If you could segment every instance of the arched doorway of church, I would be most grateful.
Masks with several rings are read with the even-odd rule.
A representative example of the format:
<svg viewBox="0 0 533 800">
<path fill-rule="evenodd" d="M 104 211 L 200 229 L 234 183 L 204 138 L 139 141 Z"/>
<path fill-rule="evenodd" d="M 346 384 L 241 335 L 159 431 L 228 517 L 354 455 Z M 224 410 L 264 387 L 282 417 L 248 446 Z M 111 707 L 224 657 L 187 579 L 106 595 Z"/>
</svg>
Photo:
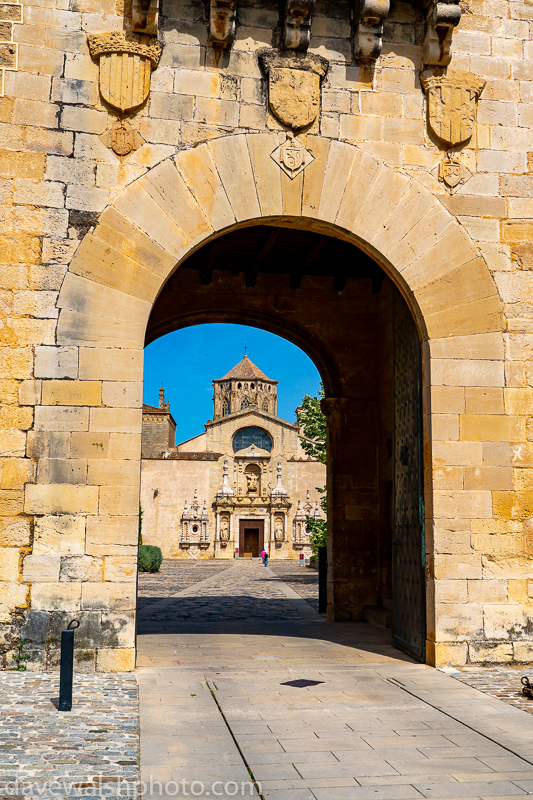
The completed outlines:
<svg viewBox="0 0 533 800">
<path fill-rule="evenodd" d="M 324 384 L 325 397 L 321 406 L 327 418 L 328 619 L 338 621 L 363 620 L 391 628 L 396 645 L 423 661 L 427 638 L 432 638 L 426 624 L 423 440 L 423 398 L 424 374 L 419 335 L 410 309 L 395 284 L 371 258 L 352 244 L 322 233 L 297 228 L 287 220 L 283 226 L 256 225 L 234 230 L 197 249 L 169 278 L 153 307 L 145 335 L 147 344 L 170 332 L 198 324 L 228 322 L 253 326 L 280 335 L 300 347 L 316 364 Z M 246 414 L 250 399 L 232 378 L 221 378 L 214 398 L 220 421 L 234 414 Z M 246 528 L 232 524 L 232 512 L 216 514 L 214 537 L 222 551 L 222 541 L 232 542 L 233 554 L 246 546 Z M 209 489 L 209 502 L 216 502 L 217 492 L 233 483 L 229 465 L 217 456 L 219 474 Z M 242 486 L 261 492 L 263 466 L 243 462 Z M 281 529 L 275 518 L 268 523 L 275 544 L 277 529 L 283 536 L 295 521 L 280 515 Z M 243 449 L 253 446 L 264 452 L 264 447 L 243 441 Z M 201 518 L 200 498 L 191 498 Z M 266 534 L 259 524 L 255 529 L 259 538 Z M 182 520 L 191 528 L 195 520 Z"/>
</svg>

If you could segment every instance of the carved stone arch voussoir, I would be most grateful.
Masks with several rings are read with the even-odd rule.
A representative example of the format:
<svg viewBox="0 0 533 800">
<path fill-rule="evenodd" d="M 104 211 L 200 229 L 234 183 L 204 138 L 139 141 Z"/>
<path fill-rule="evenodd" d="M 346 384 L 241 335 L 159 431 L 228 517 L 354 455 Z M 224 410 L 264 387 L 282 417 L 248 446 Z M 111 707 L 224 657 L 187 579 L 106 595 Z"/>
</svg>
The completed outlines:
<svg viewBox="0 0 533 800">
<path fill-rule="evenodd" d="M 146 322 L 153 303 L 173 270 L 192 250 L 227 230 L 263 219 L 273 224 L 301 219 L 303 226 L 353 241 L 379 262 L 401 289 L 414 314 L 423 338 L 434 339 L 502 331 L 503 318 L 500 300 L 486 264 L 463 227 L 424 186 L 353 145 L 309 135 L 304 144 L 315 158 L 296 181 L 289 179 L 270 155 L 280 146 L 277 133 L 230 135 L 205 143 L 165 160 L 126 188 L 103 213 L 96 228 L 84 238 L 71 263 L 59 297 L 58 345 L 143 349 Z"/>
</svg>

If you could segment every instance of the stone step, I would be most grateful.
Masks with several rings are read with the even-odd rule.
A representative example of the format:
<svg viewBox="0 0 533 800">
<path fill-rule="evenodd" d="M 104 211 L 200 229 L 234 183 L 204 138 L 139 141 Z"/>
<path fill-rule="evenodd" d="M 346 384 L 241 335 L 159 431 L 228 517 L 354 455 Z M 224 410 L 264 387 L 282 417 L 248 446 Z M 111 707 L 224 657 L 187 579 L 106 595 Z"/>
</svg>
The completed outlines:
<svg viewBox="0 0 533 800">
<path fill-rule="evenodd" d="M 389 609 L 374 607 L 369 607 L 364 610 L 364 618 L 366 622 L 375 626 L 383 628 L 392 628 L 392 613 Z"/>
</svg>

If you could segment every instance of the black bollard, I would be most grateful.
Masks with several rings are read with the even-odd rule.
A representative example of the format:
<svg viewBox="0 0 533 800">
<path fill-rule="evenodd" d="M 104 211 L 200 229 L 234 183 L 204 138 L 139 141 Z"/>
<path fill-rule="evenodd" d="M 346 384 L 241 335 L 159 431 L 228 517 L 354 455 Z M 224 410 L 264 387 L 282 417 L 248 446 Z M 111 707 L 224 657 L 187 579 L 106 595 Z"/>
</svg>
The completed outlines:
<svg viewBox="0 0 533 800">
<path fill-rule="evenodd" d="M 318 551 L 318 609 L 320 613 L 326 613 L 327 611 L 327 546 L 319 546 Z"/>
<path fill-rule="evenodd" d="M 67 630 L 61 632 L 60 677 L 59 702 L 58 711 L 71 711 L 72 704 L 73 671 L 74 649 L 74 630 L 80 626 L 79 620 L 72 620 L 69 624 Z"/>
</svg>

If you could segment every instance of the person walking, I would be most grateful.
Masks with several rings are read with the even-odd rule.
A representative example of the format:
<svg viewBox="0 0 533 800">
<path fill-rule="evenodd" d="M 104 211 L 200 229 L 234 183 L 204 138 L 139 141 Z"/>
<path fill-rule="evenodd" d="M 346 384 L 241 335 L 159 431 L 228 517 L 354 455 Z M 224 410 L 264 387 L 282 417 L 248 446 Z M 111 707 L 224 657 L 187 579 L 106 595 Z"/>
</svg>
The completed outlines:
<svg viewBox="0 0 533 800">
<path fill-rule="evenodd" d="M 262 557 L 263 564 L 265 567 L 268 566 L 268 554 L 264 549 L 261 554 L 261 559 Z"/>
</svg>

